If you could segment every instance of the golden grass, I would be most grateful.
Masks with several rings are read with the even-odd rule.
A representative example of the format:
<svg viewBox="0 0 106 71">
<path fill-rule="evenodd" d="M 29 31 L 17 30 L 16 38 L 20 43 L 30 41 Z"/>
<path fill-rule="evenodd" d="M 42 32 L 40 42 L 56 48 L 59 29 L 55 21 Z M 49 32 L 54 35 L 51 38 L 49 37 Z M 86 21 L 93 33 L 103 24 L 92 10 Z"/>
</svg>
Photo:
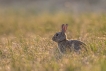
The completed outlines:
<svg viewBox="0 0 106 71">
<path fill-rule="evenodd" d="M 105 71 L 106 69 L 105 67 L 106 63 L 106 19 L 106 15 L 104 14 L 89 14 L 77 15 L 73 15 L 69 13 L 58 12 L 53 14 L 46 12 L 39 14 L 21 11 L 17 11 L 11 10 L 13 11 L 1 11 L 0 16 L 0 71 Z M 67 32 L 68 38 L 71 39 L 77 39 L 81 40 L 87 44 L 88 54 L 84 53 L 82 54 L 70 53 L 65 55 L 61 55 L 58 50 L 57 48 L 57 44 L 52 41 L 51 39 L 54 34 L 59 31 L 61 27 L 60 27 L 62 23 L 68 23 L 69 25 Z"/>
</svg>

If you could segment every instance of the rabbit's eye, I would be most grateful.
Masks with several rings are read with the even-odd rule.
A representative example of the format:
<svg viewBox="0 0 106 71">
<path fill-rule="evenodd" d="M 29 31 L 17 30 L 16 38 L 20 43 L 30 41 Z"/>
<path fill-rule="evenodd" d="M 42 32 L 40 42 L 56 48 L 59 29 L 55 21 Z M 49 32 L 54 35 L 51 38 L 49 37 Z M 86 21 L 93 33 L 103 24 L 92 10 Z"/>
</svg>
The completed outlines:
<svg viewBox="0 0 106 71">
<path fill-rule="evenodd" d="M 55 35 L 58 36 L 58 34 Z"/>
</svg>

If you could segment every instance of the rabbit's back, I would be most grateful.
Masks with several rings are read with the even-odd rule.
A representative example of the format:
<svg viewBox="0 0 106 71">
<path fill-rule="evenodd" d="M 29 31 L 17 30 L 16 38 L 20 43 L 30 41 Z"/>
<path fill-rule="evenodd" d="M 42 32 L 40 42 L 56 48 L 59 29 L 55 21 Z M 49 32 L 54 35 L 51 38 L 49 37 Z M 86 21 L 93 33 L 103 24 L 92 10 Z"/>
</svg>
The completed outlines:
<svg viewBox="0 0 106 71">
<path fill-rule="evenodd" d="M 86 50 L 85 45 L 84 43 L 78 40 L 65 40 L 63 41 L 58 43 L 59 50 L 63 53 L 67 51 L 67 50 L 71 51 L 75 50 L 73 51 L 78 51 L 83 49 Z"/>
<path fill-rule="evenodd" d="M 73 49 L 77 51 L 83 49 L 83 47 L 86 51 L 85 46 L 86 46 L 85 43 L 82 42 L 78 40 L 70 40 L 69 39 L 68 44 L 71 48 L 75 48 Z"/>
</svg>

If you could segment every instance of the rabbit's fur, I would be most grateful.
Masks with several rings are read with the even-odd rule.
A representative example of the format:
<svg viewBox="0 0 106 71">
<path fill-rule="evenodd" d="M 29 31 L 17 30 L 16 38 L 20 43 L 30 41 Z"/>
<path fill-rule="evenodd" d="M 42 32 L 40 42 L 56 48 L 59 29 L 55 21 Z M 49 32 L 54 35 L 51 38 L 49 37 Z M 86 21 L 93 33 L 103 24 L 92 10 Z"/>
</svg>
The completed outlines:
<svg viewBox="0 0 106 71">
<path fill-rule="evenodd" d="M 52 38 L 52 40 L 58 43 L 58 47 L 60 51 L 60 52 L 65 53 L 68 48 L 68 51 L 72 51 L 73 50 L 77 52 L 78 51 L 79 51 L 84 48 L 84 50 L 88 51 L 87 50 L 85 47 L 85 44 L 82 42 L 78 40 L 67 40 L 66 35 L 66 33 L 65 35 L 68 25 L 66 24 L 62 24 L 62 25 L 61 29 L 62 28 L 61 32 L 57 32 Z"/>
</svg>

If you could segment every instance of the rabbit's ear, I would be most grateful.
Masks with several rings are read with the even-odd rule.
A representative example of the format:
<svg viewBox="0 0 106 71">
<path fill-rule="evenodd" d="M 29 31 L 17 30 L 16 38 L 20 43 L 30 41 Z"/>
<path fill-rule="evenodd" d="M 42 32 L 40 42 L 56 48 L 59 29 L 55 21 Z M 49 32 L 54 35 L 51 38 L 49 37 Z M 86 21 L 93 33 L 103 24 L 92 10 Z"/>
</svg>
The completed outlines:
<svg viewBox="0 0 106 71">
<path fill-rule="evenodd" d="M 67 32 L 66 31 L 66 27 L 63 23 L 61 28 L 63 33 Z"/>
<path fill-rule="evenodd" d="M 69 24 L 65 24 L 65 32 L 66 32 L 68 25 Z"/>
</svg>

